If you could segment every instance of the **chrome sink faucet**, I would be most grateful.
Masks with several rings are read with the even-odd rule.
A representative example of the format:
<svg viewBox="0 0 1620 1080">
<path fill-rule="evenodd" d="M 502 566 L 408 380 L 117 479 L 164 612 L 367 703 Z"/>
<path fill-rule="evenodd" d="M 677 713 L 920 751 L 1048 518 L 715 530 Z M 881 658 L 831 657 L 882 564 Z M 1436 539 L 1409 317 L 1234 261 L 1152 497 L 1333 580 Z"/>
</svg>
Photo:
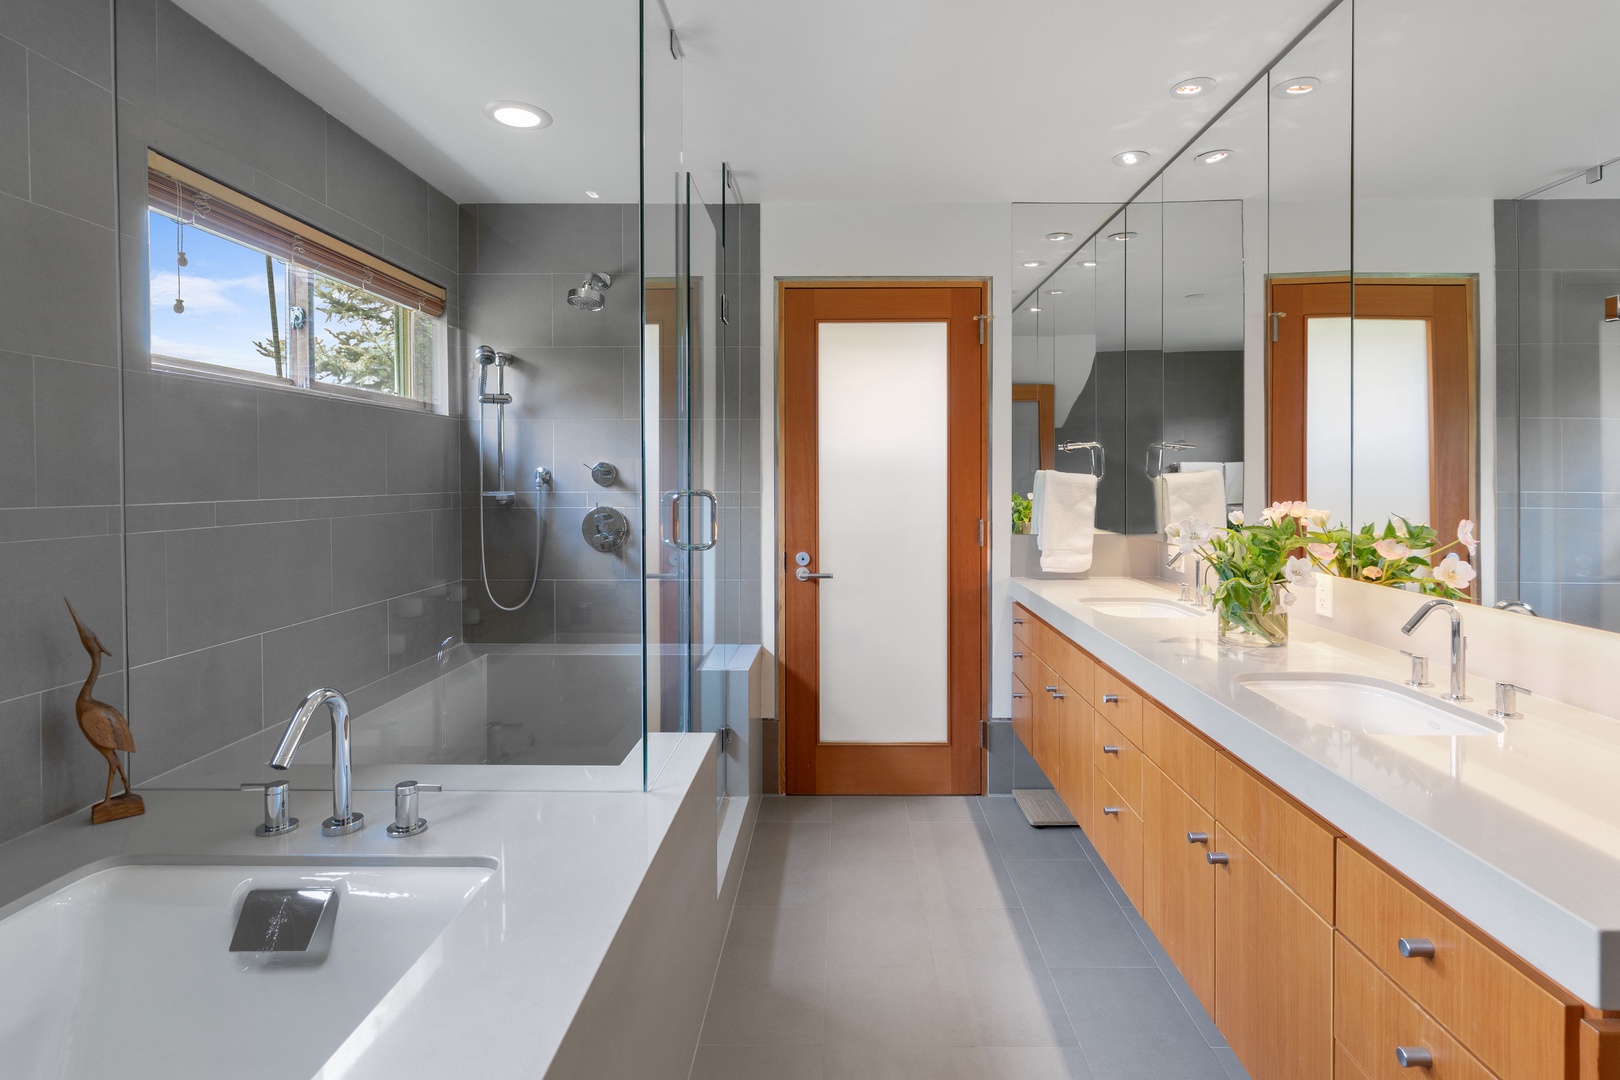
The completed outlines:
<svg viewBox="0 0 1620 1080">
<path fill-rule="evenodd" d="M 1467 642 L 1462 633 L 1462 621 L 1459 611 L 1451 601 L 1437 598 L 1428 601 L 1402 626 L 1401 633 L 1409 636 L 1436 608 L 1443 608 L 1450 617 L 1450 689 L 1443 699 L 1451 701 L 1466 701 L 1471 699 L 1466 695 L 1466 652 Z"/>
<path fill-rule="evenodd" d="M 322 823 L 322 835 L 335 836 L 356 832 L 363 827 L 363 814 L 352 810 L 351 734 L 349 724 L 349 706 L 343 694 L 332 688 L 322 688 L 311 692 L 291 718 L 269 766 L 282 771 L 288 768 L 311 717 L 323 705 L 328 707 L 332 721 L 333 815 Z"/>
</svg>

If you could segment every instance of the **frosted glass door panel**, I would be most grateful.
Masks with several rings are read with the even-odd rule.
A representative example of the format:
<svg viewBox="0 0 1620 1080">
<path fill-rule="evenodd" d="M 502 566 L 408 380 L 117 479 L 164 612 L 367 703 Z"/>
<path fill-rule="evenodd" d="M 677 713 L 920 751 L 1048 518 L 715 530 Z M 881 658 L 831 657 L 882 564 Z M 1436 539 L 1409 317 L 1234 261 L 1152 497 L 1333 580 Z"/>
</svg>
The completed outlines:
<svg viewBox="0 0 1620 1080">
<path fill-rule="evenodd" d="M 1354 319 L 1345 318 L 1311 318 L 1307 324 L 1307 500 L 1347 524 L 1382 523 L 1393 515 L 1428 524 L 1431 514 L 1430 470 L 1429 327 L 1424 319 Z"/>
<path fill-rule="evenodd" d="M 947 326 L 945 322 L 823 323 L 818 328 L 819 553 L 813 568 L 836 576 L 819 581 L 820 742 L 828 743 L 945 743 L 948 739 Z"/>
</svg>

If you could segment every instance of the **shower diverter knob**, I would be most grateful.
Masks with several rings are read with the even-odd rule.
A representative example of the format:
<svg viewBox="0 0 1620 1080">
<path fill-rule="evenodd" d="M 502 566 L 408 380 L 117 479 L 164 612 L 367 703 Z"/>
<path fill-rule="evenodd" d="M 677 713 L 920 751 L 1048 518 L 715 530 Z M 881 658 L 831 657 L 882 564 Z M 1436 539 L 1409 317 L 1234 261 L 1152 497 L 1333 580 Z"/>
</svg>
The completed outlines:
<svg viewBox="0 0 1620 1080">
<path fill-rule="evenodd" d="M 585 467 L 589 468 L 591 478 L 600 486 L 606 487 L 615 484 L 619 477 L 619 469 L 614 465 L 604 461 L 600 461 L 592 465 L 587 463 Z"/>
</svg>

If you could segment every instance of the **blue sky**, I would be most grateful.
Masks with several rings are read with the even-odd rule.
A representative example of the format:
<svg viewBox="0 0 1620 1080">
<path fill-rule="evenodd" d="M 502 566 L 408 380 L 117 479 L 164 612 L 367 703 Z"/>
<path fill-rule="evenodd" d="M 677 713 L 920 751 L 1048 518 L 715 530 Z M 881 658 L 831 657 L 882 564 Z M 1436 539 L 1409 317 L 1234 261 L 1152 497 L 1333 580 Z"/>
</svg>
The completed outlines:
<svg viewBox="0 0 1620 1080">
<path fill-rule="evenodd" d="M 183 315 L 172 310 L 176 297 L 176 221 L 159 213 L 150 212 L 151 346 L 153 353 L 274 374 L 274 363 L 254 350 L 253 340 L 269 341 L 270 319 L 264 254 L 189 226 L 184 228 L 184 243 L 189 265 L 179 270 L 178 289 L 186 304 Z M 286 265 L 279 259 L 274 262 L 279 326 L 286 333 Z"/>
</svg>

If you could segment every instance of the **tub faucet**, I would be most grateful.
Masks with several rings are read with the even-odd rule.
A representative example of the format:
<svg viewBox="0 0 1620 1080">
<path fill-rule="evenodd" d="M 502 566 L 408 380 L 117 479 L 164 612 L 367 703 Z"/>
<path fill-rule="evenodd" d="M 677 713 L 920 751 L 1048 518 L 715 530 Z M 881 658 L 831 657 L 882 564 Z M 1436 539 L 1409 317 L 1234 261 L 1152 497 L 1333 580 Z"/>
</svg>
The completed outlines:
<svg viewBox="0 0 1620 1080">
<path fill-rule="evenodd" d="M 348 704 L 343 694 L 335 689 L 323 688 L 311 692 L 291 718 L 269 766 L 282 771 L 288 768 L 310 719 L 320 706 L 327 705 L 332 723 L 333 815 L 322 823 L 322 835 L 335 836 L 356 832 L 363 827 L 363 815 L 352 809 L 351 739 Z"/>
<path fill-rule="evenodd" d="M 1451 601 L 1437 598 L 1428 601 L 1402 626 L 1401 631 L 1404 635 L 1410 635 L 1436 608 L 1443 608 L 1450 617 L 1451 628 L 1450 647 L 1450 688 L 1444 699 L 1451 701 L 1465 701 L 1470 700 L 1466 693 L 1466 639 L 1462 633 L 1461 617 L 1455 605 Z"/>
</svg>

